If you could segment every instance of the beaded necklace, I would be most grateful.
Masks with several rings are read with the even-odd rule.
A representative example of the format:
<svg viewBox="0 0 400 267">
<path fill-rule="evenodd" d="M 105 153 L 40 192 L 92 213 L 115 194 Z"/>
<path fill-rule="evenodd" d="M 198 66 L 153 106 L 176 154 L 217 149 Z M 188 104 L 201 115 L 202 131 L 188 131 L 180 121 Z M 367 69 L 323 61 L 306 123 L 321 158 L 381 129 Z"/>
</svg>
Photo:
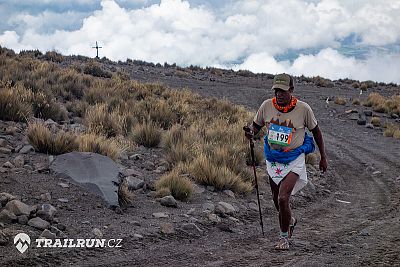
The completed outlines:
<svg viewBox="0 0 400 267">
<path fill-rule="evenodd" d="M 290 103 L 286 106 L 281 106 L 277 104 L 277 102 L 276 97 L 272 98 L 272 102 L 275 108 L 279 111 L 283 113 L 287 113 L 293 110 L 295 107 L 297 103 L 298 99 L 296 97 L 292 96 L 291 97 Z"/>
</svg>

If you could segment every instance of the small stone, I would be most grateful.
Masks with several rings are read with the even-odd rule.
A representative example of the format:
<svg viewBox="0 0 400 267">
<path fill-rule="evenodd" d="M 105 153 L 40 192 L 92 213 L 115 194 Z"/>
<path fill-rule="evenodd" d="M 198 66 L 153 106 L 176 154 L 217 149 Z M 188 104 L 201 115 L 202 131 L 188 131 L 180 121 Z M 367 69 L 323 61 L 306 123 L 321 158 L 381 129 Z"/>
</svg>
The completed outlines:
<svg viewBox="0 0 400 267">
<path fill-rule="evenodd" d="M 395 119 L 399 119 L 399 115 L 398 115 L 395 113 L 391 113 L 391 118 Z"/>
<path fill-rule="evenodd" d="M 29 219 L 27 215 L 19 215 L 17 219 L 19 224 L 24 225 L 26 225 L 27 224 Z"/>
<path fill-rule="evenodd" d="M 139 154 L 136 154 L 129 156 L 129 160 L 130 159 L 133 160 L 131 159 L 135 160 L 139 160 L 143 157 Z"/>
<path fill-rule="evenodd" d="M 0 246 L 6 246 L 8 244 L 9 240 L 9 239 L 6 234 L 0 231 Z"/>
<path fill-rule="evenodd" d="M 191 234 L 196 235 L 201 235 L 203 233 L 203 229 L 202 231 L 195 223 L 184 223 L 183 225 L 182 223 L 181 229 Z"/>
<path fill-rule="evenodd" d="M 221 218 L 217 215 L 213 213 L 209 213 L 211 214 L 208 214 L 208 218 L 211 222 L 215 223 L 219 223 L 221 222 Z"/>
<path fill-rule="evenodd" d="M 125 179 L 127 183 L 129 189 L 136 190 L 142 188 L 144 186 L 144 182 L 143 180 L 132 176 L 127 176 L 129 177 L 125 177 Z"/>
<path fill-rule="evenodd" d="M 22 215 L 27 215 L 29 216 L 32 209 L 31 207 L 22 202 L 18 200 L 11 200 L 13 201 L 9 201 L 6 205 L 5 208 L 17 216 Z"/>
<path fill-rule="evenodd" d="M 60 223 L 56 224 L 55 227 L 61 231 L 65 231 L 66 230 L 66 226 Z"/>
<path fill-rule="evenodd" d="M 28 225 L 41 230 L 47 229 L 50 225 L 50 223 L 38 217 L 34 217 L 36 218 L 31 219 L 28 221 Z"/>
<path fill-rule="evenodd" d="M 69 188 L 69 184 L 60 182 L 60 183 L 57 184 L 59 185 L 63 188 Z"/>
<path fill-rule="evenodd" d="M 88 221 L 82 221 L 82 224 L 90 224 L 90 222 Z"/>
<path fill-rule="evenodd" d="M 6 162 L 1 166 L 5 168 L 12 169 L 16 167 L 10 162 L 8 161 Z"/>
<path fill-rule="evenodd" d="M 159 218 L 168 218 L 169 216 L 169 215 L 163 212 L 157 212 L 159 213 L 155 213 L 151 214 L 154 216 L 152 217 Z"/>
<path fill-rule="evenodd" d="M 175 230 L 172 224 L 170 223 L 161 223 L 160 226 L 161 233 L 166 234 L 174 234 L 175 232 Z"/>
<path fill-rule="evenodd" d="M 381 171 L 375 171 L 371 174 L 374 175 L 381 174 Z"/>
<path fill-rule="evenodd" d="M 134 239 L 143 239 L 143 236 L 139 234 L 135 234 L 133 235 Z"/>
<path fill-rule="evenodd" d="M 38 162 L 40 163 L 36 163 L 34 164 L 34 168 L 38 173 L 42 173 L 45 172 L 49 170 L 49 168 L 48 164 L 43 162 Z"/>
<path fill-rule="evenodd" d="M 229 215 L 228 219 L 236 223 L 239 223 L 240 221 L 240 220 L 234 217 L 230 216 Z"/>
<path fill-rule="evenodd" d="M 370 236 L 370 234 L 368 230 L 367 229 L 363 229 L 360 233 L 361 236 Z"/>
<path fill-rule="evenodd" d="M 358 120 L 359 119 L 359 115 L 356 113 L 351 113 L 349 117 L 350 120 Z"/>
<path fill-rule="evenodd" d="M 56 238 L 56 234 L 53 233 L 47 229 L 45 229 L 41 234 L 39 238 L 51 239 L 55 239 Z"/>
<path fill-rule="evenodd" d="M 8 224 L 13 222 L 17 220 L 17 216 L 13 213 L 6 209 L 3 209 L 0 213 L 0 222 L 3 223 Z"/>
<path fill-rule="evenodd" d="M 5 134 L 8 135 L 14 135 L 18 132 L 18 128 L 14 126 L 10 126 L 5 129 Z"/>
<path fill-rule="evenodd" d="M 52 155 L 51 154 L 48 158 L 49 164 L 51 164 L 54 160 L 54 156 Z"/>
<path fill-rule="evenodd" d="M 58 201 L 63 203 L 67 203 L 70 201 L 66 198 L 59 198 Z"/>
<path fill-rule="evenodd" d="M 366 116 L 363 114 L 359 114 L 359 119 L 358 117 L 357 124 L 360 125 L 366 125 L 367 121 Z"/>
<path fill-rule="evenodd" d="M 19 152 L 21 154 L 26 154 L 30 152 L 34 152 L 34 148 L 30 145 L 26 145 L 22 147 Z"/>
<path fill-rule="evenodd" d="M 8 142 L 4 139 L 0 138 L 0 147 L 4 147 L 8 146 Z"/>
<path fill-rule="evenodd" d="M 132 176 L 143 176 L 143 172 L 142 174 L 140 171 L 130 168 L 129 169 L 125 169 L 123 172 L 123 175 L 127 177 Z"/>
<path fill-rule="evenodd" d="M 92 231 L 92 233 L 93 233 L 95 237 L 100 238 L 104 237 L 103 236 L 103 234 L 100 229 L 96 228 L 95 227 Z"/>
<path fill-rule="evenodd" d="M 202 207 L 203 210 L 211 212 L 214 212 L 215 208 L 215 205 L 214 204 L 210 202 L 207 202 L 203 204 Z"/>
<path fill-rule="evenodd" d="M 51 119 L 47 119 L 44 123 L 47 125 L 56 125 L 58 124 Z"/>
<path fill-rule="evenodd" d="M 233 198 L 235 198 L 235 195 L 233 191 L 229 190 L 224 190 L 223 193 Z"/>
<path fill-rule="evenodd" d="M 48 192 L 44 193 L 40 195 L 41 200 L 45 202 L 49 202 L 51 199 L 51 194 Z"/>
<path fill-rule="evenodd" d="M 371 110 L 364 110 L 363 113 L 367 116 L 372 116 L 372 114 L 373 114 Z"/>
<path fill-rule="evenodd" d="M 173 196 L 169 195 L 170 196 L 166 196 L 162 198 L 161 199 L 160 201 L 161 205 L 168 207 L 175 207 L 176 209 L 177 205 L 178 207 L 177 202 Z"/>
<path fill-rule="evenodd" d="M 24 156 L 22 155 L 18 155 L 20 156 L 15 157 L 13 161 L 14 165 L 17 167 L 23 167 L 25 164 Z"/>
<path fill-rule="evenodd" d="M 186 215 L 193 215 L 195 213 L 196 209 L 195 208 L 191 208 L 190 210 L 186 212 Z"/>
<path fill-rule="evenodd" d="M 215 212 L 218 214 L 223 215 L 234 215 L 232 214 L 236 211 L 235 209 L 231 204 L 224 202 L 223 203 L 222 201 L 217 204 Z"/>
<path fill-rule="evenodd" d="M 368 123 L 364 126 L 369 129 L 374 129 L 374 126 L 370 123 Z"/>
<path fill-rule="evenodd" d="M 212 186 L 208 186 L 205 188 L 209 191 L 214 192 L 215 190 L 216 189 Z"/>
<path fill-rule="evenodd" d="M 13 151 L 7 148 L 1 147 L 0 148 L 0 153 L 7 154 L 11 154 L 12 152 Z"/>
<path fill-rule="evenodd" d="M 252 202 L 250 203 L 249 204 L 249 208 L 254 211 L 258 211 L 257 212 L 259 211 L 258 205 L 256 203 Z"/>
<path fill-rule="evenodd" d="M 164 166 L 161 166 L 157 167 L 157 169 L 153 172 L 161 174 L 167 171 L 167 168 Z"/>
<path fill-rule="evenodd" d="M 16 197 L 8 193 L 3 192 L 1 193 L 0 194 L 0 202 L 1 206 L 5 206 L 9 201 L 16 199 Z"/>
<path fill-rule="evenodd" d="M 53 206 L 50 204 L 42 204 L 37 212 L 37 216 L 45 220 L 49 221 L 53 221 L 54 217 L 57 212 L 57 209 Z"/>
</svg>

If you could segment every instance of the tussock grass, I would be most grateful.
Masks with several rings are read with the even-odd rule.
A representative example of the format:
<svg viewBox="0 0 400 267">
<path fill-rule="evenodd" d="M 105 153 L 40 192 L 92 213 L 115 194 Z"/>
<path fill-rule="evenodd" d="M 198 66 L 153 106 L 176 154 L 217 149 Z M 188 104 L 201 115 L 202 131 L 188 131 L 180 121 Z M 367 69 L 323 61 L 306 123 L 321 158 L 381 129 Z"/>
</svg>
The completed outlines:
<svg viewBox="0 0 400 267">
<path fill-rule="evenodd" d="M 191 176 L 199 183 L 205 185 L 209 185 L 214 186 L 217 190 L 221 190 L 230 189 L 238 193 L 247 193 L 251 191 L 252 187 L 251 183 L 244 181 L 240 177 L 225 166 L 218 166 L 212 162 L 209 158 L 204 155 L 201 155 L 188 165 L 188 170 Z"/>
<path fill-rule="evenodd" d="M 363 105 L 368 107 L 372 107 L 375 112 L 386 113 L 391 114 L 389 113 L 394 113 L 400 115 L 400 95 L 395 95 L 390 98 L 386 98 L 378 93 L 370 93 L 368 97 L 363 103 Z"/>
<path fill-rule="evenodd" d="M 341 97 L 335 97 L 334 102 L 335 104 L 340 105 L 345 105 L 347 102 L 345 98 Z"/>
<path fill-rule="evenodd" d="M 41 91 L 34 93 L 32 103 L 34 113 L 35 117 L 40 118 L 45 120 L 47 119 L 51 119 L 57 122 L 63 121 L 67 119 L 68 117 L 66 109 L 62 107 L 60 103 L 57 102 L 48 95 Z"/>
<path fill-rule="evenodd" d="M 161 132 L 158 126 L 154 123 L 152 121 L 148 122 L 145 121 L 141 123 L 136 125 L 132 128 L 132 139 L 136 144 L 145 146 L 146 147 L 156 147 L 161 141 Z"/>
<path fill-rule="evenodd" d="M 313 165 L 317 165 L 319 161 L 319 155 L 316 153 L 310 153 L 305 156 L 305 163 L 308 164 Z"/>
<path fill-rule="evenodd" d="M 394 138 L 399 139 L 400 139 L 400 129 L 398 129 L 394 131 L 393 136 Z"/>
<path fill-rule="evenodd" d="M 354 99 L 352 102 L 353 105 L 360 105 L 361 103 L 359 99 L 357 98 L 358 99 Z"/>
<path fill-rule="evenodd" d="M 379 127 L 381 124 L 381 119 L 378 117 L 372 117 L 370 122 L 371 122 L 372 125 L 376 127 Z"/>
<path fill-rule="evenodd" d="M 15 121 L 19 121 L 23 122 L 28 120 L 33 114 L 31 105 L 30 103 L 30 99 L 25 99 L 31 97 L 29 91 L 22 88 L 0 88 L 0 119 L 3 120 Z"/>
<path fill-rule="evenodd" d="M 60 131 L 56 134 L 52 134 L 50 130 L 41 122 L 35 122 L 30 124 L 29 125 L 27 134 L 29 143 L 34 147 L 36 151 L 49 154 L 56 155 L 67 153 L 79 149 L 76 141 L 76 136 L 66 132 Z"/>
<path fill-rule="evenodd" d="M 194 189 L 192 181 L 186 177 L 181 175 L 179 168 L 175 168 L 174 170 L 169 173 L 164 175 L 156 182 L 157 196 L 162 197 L 171 194 L 175 198 L 179 200 L 184 201 L 188 200 L 192 196 Z"/>
<path fill-rule="evenodd" d="M 122 149 L 117 141 L 113 139 L 108 139 L 103 136 L 99 136 L 94 134 L 85 134 L 78 137 L 77 141 L 78 143 L 78 147 L 79 151 L 84 152 L 92 152 L 104 155 L 109 157 L 114 160 L 118 159 L 120 154 L 123 149 Z"/>
<path fill-rule="evenodd" d="M 103 135 L 107 137 L 112 137 L 117 135 L 122 134 L 121 126 L 115 119 L 115 117 L 110 114 L 106 105 L 104 104 L 96 104 L 95 106 L 89 107 L 86 111 L 84 121 L 87 128 L 89 132 L 98 135 Z"/>
</svg>

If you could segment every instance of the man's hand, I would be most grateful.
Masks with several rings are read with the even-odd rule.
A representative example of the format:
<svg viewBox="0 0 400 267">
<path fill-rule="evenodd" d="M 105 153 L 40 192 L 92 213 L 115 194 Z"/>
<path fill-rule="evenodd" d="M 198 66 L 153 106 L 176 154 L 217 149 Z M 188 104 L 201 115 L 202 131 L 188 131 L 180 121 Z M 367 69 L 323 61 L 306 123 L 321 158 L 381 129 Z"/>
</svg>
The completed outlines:
<svg viewBox="0 0 400 267">
<path fill-rule="evenodd" d="M 319 168 L 322 172 L 326 172 L 328 165 L 326 157 L 321 157 L 320 163 L 319 164 Z"/>
<path fill-rule="evenodd" d="M 254 133 L 251 128 L 252 127 L 246 126 L 244 126 L 243 129 L 245 132 L 245 137 L 250 140 L 253 138 L 254 138 Z"/>
</svg>

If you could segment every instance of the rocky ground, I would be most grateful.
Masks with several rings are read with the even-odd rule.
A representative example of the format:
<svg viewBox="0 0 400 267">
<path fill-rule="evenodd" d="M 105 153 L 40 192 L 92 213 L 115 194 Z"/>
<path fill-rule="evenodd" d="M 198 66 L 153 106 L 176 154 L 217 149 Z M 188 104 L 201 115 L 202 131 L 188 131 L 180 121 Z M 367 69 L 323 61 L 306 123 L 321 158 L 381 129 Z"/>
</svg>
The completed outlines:
<svg viewBox="0 0 400 267">
<path fill-rule="evenodd" d="M 142 147 L 130 152 L 118 162 L 121 172 L 132 178 L 135 185 L 133 206 L 121 211 L 108 209 L 106 202 L 93 193 L 53 174 L 48 168 L 55 157 L 33 152 L 25 137 L 26 124 L 0 121 L 0 200 L 2 206 L 0 216 L 0 261 L 2 266 L 36 265 L 45 266 L 262 266 L 400 266 L 400 235 L 398 229 L 400 221 L 400 160 L 400 143 L 396 139 L 383 137 L 381 128 L 367 125 L 370 119 L 368 108 L 349 104 L 341 106 L 329 101 L 338 95 L 347 98 L 364 98 L 371 90 L 386 95 L 397 94 L 400 88 L 384 87 L 369 89 L 360 96 L 358 91 L 346 84 L 338 83 L 332 88 L 322 88 L 306 83 L 298 83 L 295 93 L 299 98 L 309 103 L 314 110 L 324 135 L 329 161 L 329 171 L 321 175 L 316 166 L 308 165 L 308 172 L 311 183 L 301 192 L 293 198 L 293 211 L 299 222 L 294 234 L 292 250 L 278 253 L 273 248 L 278 236 L 277 213 L 273 208 L 264 166 L 258 166 L 265 233 L 265 237 L 261 236 L 255 194 L 239 196 L 230 191 L 217 192 L 211 187 L 196 186 L 195 194 L 189 202 L 180 202 L 170 198 L 156 199 L 154 195 L 154 181 L 169 169 L 161 148 L 149 149 Z M 230 72 L 213 74 L 197 71 L 190 74 L 177 73 L 167 68 L 141 66 L 133 64 L 111 65 L 110 70 L 122 70 L 135 79 L 146 82 L 158 82 L 177 88 L 188 87 L 202 95 L 228 99 L 256 111 L 261 102 L 272 95 L 270 89 L 272 81 L 268 76 L 245 77 L 234 75 Z M 14 235 L 21 232 L 27 233 L 33 239 L 43 236 L 49 238 L 107 238 L 122 239 L 121 248 L 39 248 L 31 247 L 22 255 L 13 244 Z M 384 121 L 398 123 L 398 118 L 373 113 Z M 78 125 L 54 125 L 54 127 L 81 127 Z"/>
</svg>

